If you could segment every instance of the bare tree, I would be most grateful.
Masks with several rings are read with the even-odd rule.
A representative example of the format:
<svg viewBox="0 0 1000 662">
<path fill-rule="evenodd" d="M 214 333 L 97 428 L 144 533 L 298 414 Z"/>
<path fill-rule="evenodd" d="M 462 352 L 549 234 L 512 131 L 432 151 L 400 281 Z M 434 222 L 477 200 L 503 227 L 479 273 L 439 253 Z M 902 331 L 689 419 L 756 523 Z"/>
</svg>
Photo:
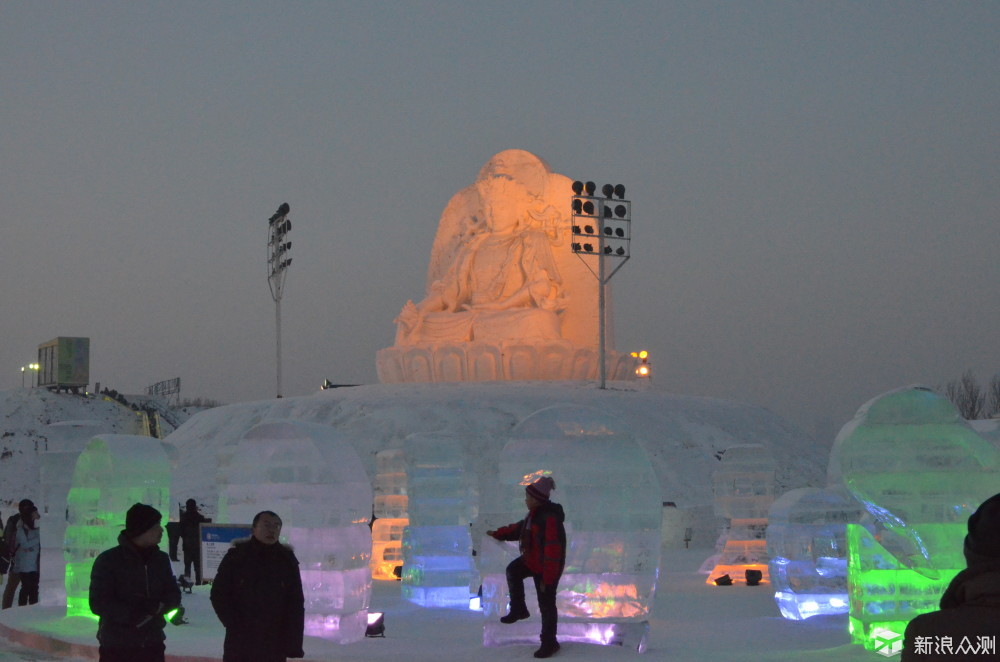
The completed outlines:
<svg viewBox="0 0 1000 662">
<path fill-rule="evenodd" d="M 987 401 L 987 409 L 984 415 L 991 417 L 1000 417 L 1000 372 L 991 378 L 988 388 Z"/>
<path fill-rule="evenodd" d="M 979 385 L 971 369 L 965 372 L 959 380 L 952 380 L 946 383 L 944 390 L 945 395 L 957 408 L 961 416 L 967 420 L 975 420 L 983 417 L 985 413 L 986 399 L 986 394 Z"/>
</svg>

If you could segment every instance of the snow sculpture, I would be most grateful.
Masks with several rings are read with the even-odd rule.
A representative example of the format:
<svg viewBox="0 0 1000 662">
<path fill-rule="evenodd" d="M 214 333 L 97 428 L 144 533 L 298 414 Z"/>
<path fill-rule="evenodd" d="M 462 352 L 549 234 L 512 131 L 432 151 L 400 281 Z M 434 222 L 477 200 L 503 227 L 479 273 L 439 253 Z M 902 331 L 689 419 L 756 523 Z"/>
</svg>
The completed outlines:
<svg viewBox="0 0 1000 662">
<path fill-rule="evenodd" d="M 220 494 L 220 521 L 249 524 L 255 514 L 263 510 L 273 510 L 283 519 L 282 534 L 293 547 L 299 561 L 305 598 L 305 634 L 341 643 L 350 643 L 364 639 L 371 592 L 370 570 L 371 534 L 368 524 L 372 506 L 372 489 L 362 462 L 351 445 L 329 426 L 290 420 L 272 420 L 258 424 L 245 433 L 228 465 L 220 467 L 226 484 Z"/>
<path fill-rule="evenodd" d="M 766 536 L 770 579 L 775 588 L 775 599 L 783 616 L 792 620 L 801 620 L 817 615 L 845 613 L 848 609 L 846 525 L 860 521 L 862 513 L 861 505 L 849 496 L 833 489 L 799 488 L 785 493 L 773 503 L 769 511 Z"/>
<path fill-rule="evenodd" d="M 67 521 L 64 546 L 67 616 L 90 616 L 89 601 L 90 574 L 94 559 L 99 553 L 118 544 L 117 539 L 123 529 L 127 510 L 136 502 L 150 505 L 165 515 L 169 512 L 170 466 L 165 452 L 159 440 L 144 436 L 102 434 L 90 440 L 77 459 L 67 499 Z M 165 536 L 160 545 L 167 544 Z"/>
<path fill-rule="evenodd" d="M 385 383 L 408 382 L 588 379 L 597 374 L 598 341 L 597 282 L 586 265 L 569 250 L 571 180 L 552 172 L 542 160 L 525 150 L 507 150 L 493 156 L 480 171 L 476 182 L 453 196 L 441 217 L 429 265 L 426 296 L 419 302 L 408 301 L 397 318 L 395 346 L 379 351 L 376 362 L 380 380 Z M 617 379 L 633 378 L 631 357 L 610 352 L 608 374 Z M 607 344 L 613 347 L 613 338 L 609 330 Z"/>
<path fill-rule="evenodd" d="M 721 456 L 721 468 L 713 472 L 713 483 L 715 515 L 730 519 L 725 544 L 706 582 L 712 585 L 717 577 L 729 575 L 733 582 L 746 582 L 747 571 L 761 572 L 759 582 L 769 582 L 766 537 L 768 511 L 774 500 L 774 486 L 776 463 L 770 452 L 761 444 L 734 446 L 726 449 Z"/>
<path fill-rule="evenodd" d="M 403 529 L 403 546 L 402 596 L 420 606 L 468 609 L 472 584 L 476 573 L 472 557 L 470 523 L 479 515 L 474 475 L 467 467 L 459 439 L 442 434 L 413 434 L 404 440 L 407 469 L 407 486 L 409 525 Z"/>
<path fill-rule="evenodd" d="M 402 533 L 408 522 L 405 459 L 402 449 L 390 449 L 376 452 L 376 463 L 374 514 L 375 518 L 372 529 L 372 550 L 371 567 L 373 579 L 388 580 L 400 579 L 403 564 L 402 547 Z"/>
<path fill-rule="evenodd" d="M 662 511 L 660 486 L 647 455 L 621 420 L 599 411 L 572 405 L 554 405 L 530 415 L 514 429 L 500 456 L 499 479 L 503 503 L 483 519 L 487 530 L 524 518 L 524 487 L 542 474 L 551 474 L 558 485 L 551 498 L 562 505 L 566 511 L 567 557 L 557 596 L 560 641 L 624 645 L 644 651 L 659 569 Z M 533 583 L 526 582 L 526 599 L 533 617 L 508 626 L 497 621 L 507 610 L 506 565 L 518 555 L 517 542 L 501 542 L 484 535 L 481 542 L 482 602 L 485 619 L 484 646 L 537 642 L 539 626 Z"/>
<path fill-rule="evenodd" d="M 880 631 L 903 632 L 908 621 L 919 614 L 936 609 L 942 591 L 965 563 L 962 551 L 967 519 L 1000 483 L 1000 452 L 976 433 L 945 398 L 924 387 L 908 387 L 885 393 L 862 406 L 853 420 L 840 431 L 832 448 L 828 477 L 831 485 L 841 484 L 863 505 L 875 522 L 871 530 L 859 524 L 847 525 L 848 562 L 849 622 L 854 641 L 873 651 Z"/>
</svg>

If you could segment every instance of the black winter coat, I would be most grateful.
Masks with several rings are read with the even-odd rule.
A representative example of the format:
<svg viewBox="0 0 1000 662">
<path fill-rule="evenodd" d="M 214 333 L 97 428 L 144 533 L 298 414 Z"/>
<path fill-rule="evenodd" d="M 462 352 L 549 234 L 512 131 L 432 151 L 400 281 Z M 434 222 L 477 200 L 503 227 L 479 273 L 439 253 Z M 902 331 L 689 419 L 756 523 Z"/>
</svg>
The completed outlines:
<svg viewBox="0 0 1000 662">
<path fill-rule="evenodd" d="M 211 522 L 211 520 L 205 517 L 196 509 L 193 510 L 187 509 L 181 513 L 179 523 L 180 523 L 182 548 L 186 554 L 198 551 L 200 545 L 199 534 L 199 524 Z"/>
<path fill-rule="evenodd" d="M 89 594 L 90 610 L 100 617 L 97 637 L 102 646 L 113 648 L 133 648 L 159 644 L 165 640 L 164 628 L 166 623 L 163 614 L 181 605 L 181 595 L 167 553 L 154 548 L 145 560 L 140 551 L 122 535 L 118 537 L 119 545 L 98 555 L 92 567 Z"/>
<path fill-rule="evenodd" d="M 287 657 L 303 657 L 304 599 L 298 561 L 291 548 L 278 543 L 266 545 L 252 538 L 235 541 L 221 562 L 212 585 L 211 602 L 219 619 L 226 629 L 223 659 L 227 662 L 243 662 L 249 660 L 256 662 L 284 661 Z"/>
<path fill-rule="evenodd" d="M 952 580 L 942 597 L 939 611 L 922 614 L 911 620 L 906 628 L 901 662 L 957 662 L 995 659 L 996 649 L 985 652 L 982 648 L 984 638 L 995 642 L 1000 636 L 1000 559 L 970 559 L 971 563 Z M 950 649 L 939 649 L 936 645 L 944 641 L 943 637 L 950 637 Z M 970 558 L 970 552 L 966 549 L 966 557 Z"/>
</svg>

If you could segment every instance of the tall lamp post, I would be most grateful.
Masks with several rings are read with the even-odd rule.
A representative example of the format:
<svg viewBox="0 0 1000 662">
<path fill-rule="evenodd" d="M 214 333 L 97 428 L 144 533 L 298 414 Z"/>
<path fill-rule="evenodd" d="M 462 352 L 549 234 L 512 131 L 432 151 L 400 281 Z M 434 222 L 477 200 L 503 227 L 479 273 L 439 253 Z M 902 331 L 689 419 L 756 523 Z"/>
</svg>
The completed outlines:
<svg viewBox="0 0 1000 662">
<path fill-rule="evenodd" d="M 280 307 L 286 271 L 292 262 L 289 252 L 291 248 L 291 242 L 285 239 L 291 228 L 291 222 L 287 217 L 290 210 L 288 203 L 282 203 L 269 220 L 267 251 L 268 282 L 272 298 L 275 303 L 276 325 L 276 331 L 277 399 L 282 397 L 281 323 Z"/>
<path fill-rule="evenodd" d="M 598 279 L 599 287 L 599 351 L 600 389 L 606 389 L 606 285 L 630 257 L 631 202 L 624 199 L 625 189 L 623 185 L 604 184 L 601 196 L 595 196 L 596 186 L 593 181 L 574 181 L 572 187 L 572 249 Z M 593 269 L 593 257 L 597 262 L 597 270 Z M 611 260 L 618 262 L 612 265 L 606 264 Z"/>
</svg>

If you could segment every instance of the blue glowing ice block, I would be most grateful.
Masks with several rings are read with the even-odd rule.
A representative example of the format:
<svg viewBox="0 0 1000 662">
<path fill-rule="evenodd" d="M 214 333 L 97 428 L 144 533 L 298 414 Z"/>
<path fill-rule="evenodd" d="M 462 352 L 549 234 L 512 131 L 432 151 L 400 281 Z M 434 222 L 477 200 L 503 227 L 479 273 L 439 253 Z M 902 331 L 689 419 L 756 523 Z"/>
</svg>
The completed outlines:
<svg viewBox="0 0 1000 662">
<path fill-rule="evenodd" d="M 939 593 L 965 564 L 962 551 L 967 519 L 983 500 L 995 493 L 1000 480 L 1000 452 L 976 433 L 961 417 L 951 402 L 924 386 L 896 389 L 867 402 L 838 434 L 831 452 L 827 481 L 832 485 L 842 485 L 864 506 L 874 521 L 872 531 L 855 525 L 848 528 L 850 617 L 853 640 L 874 650 L 876 633 L 884 629 L 899 632 L 912 617 L 936 607 L 936 601 L 926 596 Z"/>
<path fill-rule="evenodd" d="M 492 529 L 525 518 L 524 487 L 542 474 L 551 474 L 557 486 L 550 497 L 565 508 L 568 546 L 566 564 L 557 595 L 560 640 L 619 645 L 644 650 L 659 570 L 662 511 L 660 486 L 647 455 L 623 421 L 602 411 L 571 405 L 558 405 L 538 411 L 525 419 L 512 432 L 500 456 L 499 479 L 503 503 L 486 516 L 485 528 Z M 500 624 L 497 619 L 507 611 L 506 565 L 517 556 L 517 543 L 500 543 L 486 536 L 481 543 L 483 581 L 484 645 L 493 646 L 537 640 L 539 630 L 532 583 L 524 582 L 531 618 L 513 625 Z"/>
<path fill-rule="evenodd" d="M 219 512 L 221 521 L 249 524 L 256 513 L 266 509 L 276 512 L 283 520 L 282 535 L 293 547 L 299 561 L 305 599 L 305 634 L 341 643 L 350 643 L 364 639 L 371 592 L 370 557 L 372 544 L 369 526 L 372 504 L 372 489 L 362 462 L 343 434 L 328 426 L 292 420 L 273 420 L 259 424 L 245 433 L 227 464 L 222 467 Z"/>
<path fill-rule="evenodd" d="M 802 620 L 813 616 L 848 612 L 847 555 L 846 525 L 860 521 L 863 509 L 857 501 L 848 495 L 833 489 L 802 488 L 788 491 L 775 501 L 770 508 L 766 538 L 769 560 L 770 580 L 775 590 L 775 598 L 783 617 L 793 620 Z"/>
<path fill-rule="evenodd" d="M 477 514 L 478 501 L 474 478 L 465 461 L 460 439 L 444 434 L 412 434 L 404 440 L 406 467 L 409 524 L 403 529 L 402 544 L 403 563 L 402 576 L 402 594 L 405 599 L 424 607 L 454 608 L 468 609 L 476 575 L 472 554 L 470 524 Z"/>
</svg>

